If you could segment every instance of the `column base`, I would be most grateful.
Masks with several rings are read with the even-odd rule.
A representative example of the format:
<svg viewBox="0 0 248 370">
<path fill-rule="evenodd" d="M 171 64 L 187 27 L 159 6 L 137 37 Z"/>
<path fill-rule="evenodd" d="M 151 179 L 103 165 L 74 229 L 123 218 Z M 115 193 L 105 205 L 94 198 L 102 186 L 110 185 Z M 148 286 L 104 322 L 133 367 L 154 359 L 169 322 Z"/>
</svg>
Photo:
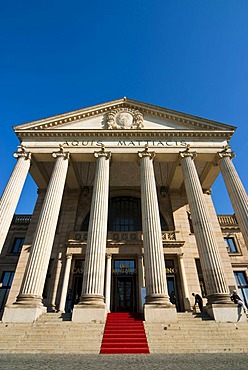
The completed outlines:
<svg viewBox="0 0 248 370">
<path fill-rule="evenodd" d="M 21 305 L 15 304 L 14 304 L 10 306 L 6 306 L 3 314 L 2 321 L 5 322 L 13 322 L 26 323 L 30 322 L 31 323 L 37 320 L 39 316 L 43 315 L 42 314 L 47 312 L 47 310 L 45 306 L 33 307 L 26 307 Z"/>
<path fill-rule="evenodd" d="M 189 298 L 184 298 L 184 307 L 185 311 L 190 312 L 192 311 L 191 306 L 191 304 Z"/>
<path fill-rule="evenodd" d="M 247 322 L 247 318 L 245 313 L 243 311 L 242 307 L 238 307 L 233 303 L 225 305 L 223 304 L 209 304 L 206 306 L 206 310 L 207 314 L 211 317 L 217 322 Z"/>
<path fill-rule="evenodd" d="M 72 321 L 76 322 L 93 323 L 105 323 L 106 319 L 107 311 L 106 306 L 104 302 L 104 297 L 101 295 L 87 294 L 83 294 L 80 298 L 80 303 L 75 306 L 74 306 L 72 314 Z"/>
<path fill-rule="evenodd" d="M 89 323 L 101 323 L 101 324 L 105 323 L 107 314 L 107 310 L 106 310 L 105 306 L 101 307 L 88 306 L 79 304 L 75 306 L 74 307 L 72 314 L 72 322 Z"/>
<path fill-rule="evenodd" d="M 153 323 L 159 322 L 168 323 L 173 322 L 177 322 L 177 312 L 175 306 L 171 304 L 170 306 L 165 305 L 165 306 L 161 305 L 149 304 L 145 304 L 144 307 L 144 317 L 146 322 L 155 322 Z"/>
<path fill-rule="evenodd" d="M 160 306 L 160 305 L 164 307 L 168 307 L 170 308 L 172 304 L 171 303 L 169 299 L 169 296 L 164 294 L 150 294 L 145 297 L 145 304 L 150 305 Z"/>
<path fill-rule="evenodd" d="M 81 295 L 79 304 L 76 306 L 88 306 L 100 308 L 104 307 L 105 309 L 104 296 L 100 295 L 88 294 L 83 294 L 85 295 Z"/>
<path fill-rule="evenodd" d="M 233 304 L 233 303 L 230 298 L 230 294 L 226 293 L 215 293 L 207 296 L 207 305 L 217 304 L 228 305 L 232 306 Z"/>
</svg>

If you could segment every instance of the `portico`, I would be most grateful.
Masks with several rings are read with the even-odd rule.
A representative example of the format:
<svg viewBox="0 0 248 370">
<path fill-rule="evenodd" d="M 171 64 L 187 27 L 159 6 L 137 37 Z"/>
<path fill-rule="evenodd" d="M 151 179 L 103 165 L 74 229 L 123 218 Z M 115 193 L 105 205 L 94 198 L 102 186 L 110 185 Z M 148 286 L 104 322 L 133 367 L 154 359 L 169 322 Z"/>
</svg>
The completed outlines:
<svg viewBox="0 0 248 370">
<path fill-rule="evenodd" d="M 145 320 L 149 322 L 177 321 L 177 310 L 191 310 L 191 291 L 200 291 L 199 272 L 196 267 L 196 260 L 201 269 L 206 293 L 206 310 L 216 321 L 237 321 L 237 310 L 230 300 L 230 288 L 236 285 L 233 272 L 217 217 L 211 202 L 210 188 L 220 171 L 226 183 L 244 239 L 247 244 L 247 195 L 231 161 L 232 153 L 228 143 L 234 131 L 235 127 L 124 98 L 115 101 L 14 127 L 21 142 L 17 152 L 18 161 L 1 200 L 2 220 L 1 248 L 2 249 L 28 170 L 37 183 L 39 194 L 34 216 L 27 234 L 3 317 L 4 322 L 34 321 L 49 308 L 64 311 L 68 288 L 72 289 L 74 302 L 72 322 L 104 322 L 107 312 L 114 310 L 144 311 Z M 176 304 L 171 303 L 171 292 L 176 295 Z M 189 212 L 194 229 L 190 231 Z M 16 189 L 15 195 L 8 189 Z"/>
</svg>

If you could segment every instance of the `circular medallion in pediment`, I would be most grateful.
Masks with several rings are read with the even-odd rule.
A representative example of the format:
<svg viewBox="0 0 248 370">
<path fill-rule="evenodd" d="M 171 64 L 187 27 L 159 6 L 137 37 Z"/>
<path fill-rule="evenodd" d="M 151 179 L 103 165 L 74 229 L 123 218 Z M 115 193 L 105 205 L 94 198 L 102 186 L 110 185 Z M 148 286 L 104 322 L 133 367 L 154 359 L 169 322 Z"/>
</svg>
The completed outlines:
<svg viewBox="0 0 248 370">
<path fill-rule="evenodd" d="M 132 109 L 128 108 L 120 108 L 118 109 L 112 110 L 111 112 L 107 113 L 106 118 L 106 128 L 109 129 L 139 129 L 143 128 L 143 114 L 137 110 Z"/>
</svg>

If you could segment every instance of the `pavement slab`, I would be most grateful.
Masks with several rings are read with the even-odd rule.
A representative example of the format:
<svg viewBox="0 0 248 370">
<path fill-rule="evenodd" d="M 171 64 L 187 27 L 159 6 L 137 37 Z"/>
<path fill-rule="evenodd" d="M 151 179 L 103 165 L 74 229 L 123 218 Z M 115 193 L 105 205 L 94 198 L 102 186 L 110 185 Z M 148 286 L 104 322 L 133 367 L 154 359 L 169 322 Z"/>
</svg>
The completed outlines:
<svg viewBox="0 0 248 370">
<path fill-rule="evenodd" d="M 52 355 L 42 354 L 0 354 L 0 370 L 11 370 L 15 369 L 22 370 L 37 369 L 48 370 L 65 370 L 69 369 L 86 370 L 155 370 L 197 370 L 202 367 L 205 370 L 218 370 L 222 369 L 229 370 L 247 370 L 248 366 L 248 353 L 225 353 L 207 353 L 203 354 L 168 354 L 120 355 L 74 355 L 56 354 Z"/>
</svg>

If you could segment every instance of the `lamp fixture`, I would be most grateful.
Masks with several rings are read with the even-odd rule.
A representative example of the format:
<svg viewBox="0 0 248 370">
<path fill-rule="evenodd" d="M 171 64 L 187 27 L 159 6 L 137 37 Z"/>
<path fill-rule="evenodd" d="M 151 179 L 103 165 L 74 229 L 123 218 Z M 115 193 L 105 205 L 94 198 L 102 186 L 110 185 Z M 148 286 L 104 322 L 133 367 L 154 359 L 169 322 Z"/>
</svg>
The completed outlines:
<svg viewBox="0 0 248 370">
<path fill-rule="evenodd" d="M 167 190 L 168 190 L 165 186 L 161 186 L 160 189 L 160 193 L 162 197 L 165 197 L 167 194 Z"/>
<path fill-rule="evenodd" d="M 82 192 L 83 196 L 87 196 L 89 193 L 89 187 L 88 186 L 84 186 L 82 190 Z"/>
</svg>

